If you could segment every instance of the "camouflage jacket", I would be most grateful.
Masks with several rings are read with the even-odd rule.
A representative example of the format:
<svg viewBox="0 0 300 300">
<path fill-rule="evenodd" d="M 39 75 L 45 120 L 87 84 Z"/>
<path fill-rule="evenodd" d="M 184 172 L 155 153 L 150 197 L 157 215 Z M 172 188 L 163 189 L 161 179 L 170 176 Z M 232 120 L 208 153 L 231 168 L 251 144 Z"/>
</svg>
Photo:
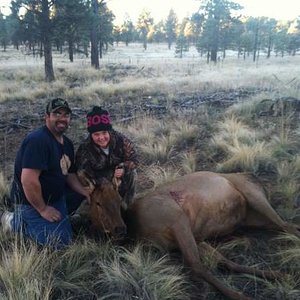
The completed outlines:
<svg viewBox="0 0 300 300">
<path fill-rule="evenodd" d="M 78 171 L 83 170 L 89 178 L 94 180 L 97 182 L 101 177 L 105 177 L 111 179 L 114 173 L 115 168 L 121 163 L 124 163 L 125 168 L 125 172 L 136 168 L 138 163 L 138 159 L 137 154 L 135 148 L 133 144 L 129 139 L 119 132 L 113 130 L 110 132 L 109 153 L 107 156 L 102 149 L 93 142 L 90 135 L 80 144 L 75 156 L 75 163 Z"/>
</svg>

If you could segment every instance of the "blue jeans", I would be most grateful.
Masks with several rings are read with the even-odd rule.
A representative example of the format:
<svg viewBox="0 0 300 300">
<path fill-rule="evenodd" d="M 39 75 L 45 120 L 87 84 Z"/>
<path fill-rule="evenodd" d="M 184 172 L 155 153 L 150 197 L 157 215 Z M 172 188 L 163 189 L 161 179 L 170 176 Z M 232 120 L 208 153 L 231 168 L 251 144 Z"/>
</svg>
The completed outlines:
<svg viewBox="0 0 300 300">
<path fill-rule="evenodd" d="M 32 239 L 41 245 L 51 246 L 55 249 L 60 249 L 70 244 L 72 237 L 72 230 L 71 225 L 68 218 L 67 213 L 66 201 L 64 197 L 63 198 L 51 204 L 50 205 L 57 209 L 62 214 L 62 219 L 58 222 L 50 222 L 45 219 L 40 215 L 36 209 L 29 205 L 16 205 L 12 222 L 13 231 L 22 233 L 23 235 L 28 237 Z"/>
</svg>

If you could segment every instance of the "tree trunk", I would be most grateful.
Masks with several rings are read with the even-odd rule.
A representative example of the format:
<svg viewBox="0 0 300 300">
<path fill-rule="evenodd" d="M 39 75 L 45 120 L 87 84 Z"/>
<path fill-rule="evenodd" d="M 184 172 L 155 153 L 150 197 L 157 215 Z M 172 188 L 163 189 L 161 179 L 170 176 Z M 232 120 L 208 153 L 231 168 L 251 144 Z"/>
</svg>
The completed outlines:
<svg viewBox="0 0 300 300">
<path fill-rule="evenodd" d="M 270 58 L 271 54 L 272 42 L 272 38 L 270 37 L 269 36 L 268 43 L 267 58 Z"/>
<path fill-rule="evenodd" d="M 99 56 L 101 60 L 103 56 L 103 43 L 102 40 L 99 44 Z"/>
<path fill-rule="evenodd" d="M 41 41 L 40 45 L 40 49 L 39 54 L 41 59 L 43 56 L 43 50 L 44 52 L 43 48 L 43 44 Z"/>
<path fill-rule="evenodd" d="M 86 57 L 88 57 L 88 46 L 85 42 L 84 44 L 84 52 Z"/>
<path fill-rule="evenodd" d="M 74 56 L 74 47 L 72 38 L 71 37 L 68 41 L 68 46 L 69 58 L 70 62 L 73 62 Z"/>
<path fill-rule="evenodd" d="M 210 53 L 211 52 L 207 51 L 207 65 L 209 63 L 210 59 Z"/>
<path fill-rule="evenodd" d="M 92 2 L 92 6 L 93 16 L 94 19 L 92 23 L 91 36 L 91 64 L 94 68 L 99 69 L 99 61 L 98 42 L 98 21 L 97 23 L 98 17 L 98 2 L 97 0 L 93 0 Z"/>
<path fill-rule="evenodd" d="M 217 53 L 216 49 L 212 49 L 211 54 L 211 62 L 212 60 L 215 64 L 217 61 Z"/>
<path fill-rule="evenodd" d="M 258 23 L 255 31 L 255 39 L 254 43 L 253 58 L 253 62 L 257 61 L 256 60 L 256 58 L 258 47 L 258 38 L 259 30 L 259 26 Z"/>
<path fill-rule="evenodd" d="M 54 72 L 53 68 L 52 55 L 51 40 L 50 42 L 49 38 L 45 38 L 44 41 L 44 49 L 45 69 L 46 81 L 50 82 L 55 80 Z"/>
<path fill-rule="evenodd" d="M 45 72 L 46 81 L 54 81 L 55 79 L 53 67 L 52 56 L 51 34 L 51 26 L 49 16 L 49 4 L 47 0 L 43 0 L 42 3 L 42 14 L 41 27 L 41 31 L 42 33 L 44 46 Z"/>
</svg>

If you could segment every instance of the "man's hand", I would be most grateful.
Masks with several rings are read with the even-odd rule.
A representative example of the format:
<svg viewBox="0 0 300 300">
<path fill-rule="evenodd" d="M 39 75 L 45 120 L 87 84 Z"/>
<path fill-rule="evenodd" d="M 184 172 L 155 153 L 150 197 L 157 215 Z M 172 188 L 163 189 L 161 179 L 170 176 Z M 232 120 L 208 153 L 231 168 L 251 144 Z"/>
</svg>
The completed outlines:
<svg viewBox="0 0 300 300">
<path fill-rule="evenodd" d="M 84 186 L 84 189 L 86 192 L 85 196 L 89 204 L 91 203 L 91 202 L 90 196 L 94 190 L 94 187 L 88 186 Z"/>
<path fill-rule="evenodd" d="M 74 173 L 69 173 L 67 177 L 67 182 L 70 187 L 75 191 L 81 194 L 86 197 L 89 203 L 90 203 L 90 195 L 93 191 L 94 190 L 94 186 L 91 185 L 87 186 L 83 186 L 79 180 L 78 176 Z"/>
<path fill-rule="evenodd" d="M 43 210 L 39 211 L 39 212 L 42 217 L 50 222 L 58 222 L 62 219 L 62 215 L 61 214 L 58 210 L 51 206 L 46 205 Z"/>
</svg>

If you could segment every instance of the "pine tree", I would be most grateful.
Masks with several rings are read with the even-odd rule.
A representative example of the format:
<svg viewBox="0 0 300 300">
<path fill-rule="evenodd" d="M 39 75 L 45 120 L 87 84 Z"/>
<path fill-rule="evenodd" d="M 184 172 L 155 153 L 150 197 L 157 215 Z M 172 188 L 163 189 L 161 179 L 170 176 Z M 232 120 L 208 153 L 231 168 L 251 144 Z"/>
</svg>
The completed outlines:
<svg viewBox="0 0 300 300">
<path fill-rule="evenodd" d="M 176 56 L 182 58 L 183 56 L 183 52 L 187 52 L 189 51 L 188 40 L 185 36 L 181 33 L 178 37 L 176 41 L 176 45 L 175 52 Z"/>
<path fill-rule="evenodd" d="M 166 33 L 166 37 L 168 44 L 168 49 L 172 49 L 171 48 L 172 43 L 176 40 L 176 31 L 177 21 L 177 17 L 174 11 L 174 10 L 171 9 L 167 18 L 165 26 Z"/>
</svg>

